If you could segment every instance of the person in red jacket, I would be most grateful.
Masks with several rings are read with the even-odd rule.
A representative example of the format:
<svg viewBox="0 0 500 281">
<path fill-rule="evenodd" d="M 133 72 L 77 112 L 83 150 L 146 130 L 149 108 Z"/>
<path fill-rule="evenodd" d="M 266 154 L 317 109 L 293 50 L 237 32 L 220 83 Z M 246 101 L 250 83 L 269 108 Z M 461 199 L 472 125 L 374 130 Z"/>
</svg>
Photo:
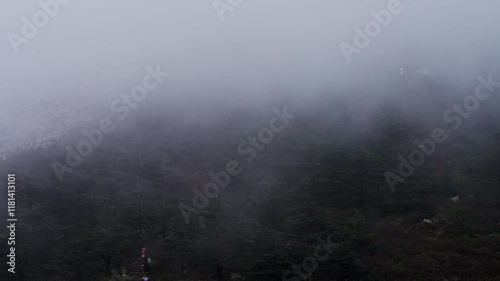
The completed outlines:
<svg viewBox="0 0 500 281">
<path fill-rule="evenodd" d="M 142 260 L 143 272 L 145 273 L 149 273 L 151 269 L 150 265 L 150 261 L 147 256 L 146 252 L 146 248 L 142 248 L 142 256 L 141 254 Z"/>
</svg>

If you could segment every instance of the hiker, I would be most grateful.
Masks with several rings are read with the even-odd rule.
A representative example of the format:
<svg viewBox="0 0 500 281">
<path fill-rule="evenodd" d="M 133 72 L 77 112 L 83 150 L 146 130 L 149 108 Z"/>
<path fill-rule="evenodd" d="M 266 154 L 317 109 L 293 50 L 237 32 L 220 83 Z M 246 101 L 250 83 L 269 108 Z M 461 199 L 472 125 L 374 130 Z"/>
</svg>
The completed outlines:
<svg viewBox="0 0 500 281">
<path fill-rule="evenodd" d="M 146 254 L 146 248 L 142 248 L 142 256 L 141 254 L 142 260 L 143 272 L 145 273 L 149 273 L 151 271 L 150 262 L 150 261 Z"/>
</svg>

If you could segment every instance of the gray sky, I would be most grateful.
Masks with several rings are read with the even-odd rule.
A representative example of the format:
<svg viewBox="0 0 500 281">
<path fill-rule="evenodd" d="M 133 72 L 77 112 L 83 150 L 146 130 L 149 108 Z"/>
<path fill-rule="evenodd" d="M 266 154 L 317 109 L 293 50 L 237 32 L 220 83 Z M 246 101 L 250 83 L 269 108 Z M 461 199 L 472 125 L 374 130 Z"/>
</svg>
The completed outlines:
<svg viewBox="0 0 500 281">
<path fill-rule="evenodd" d="M 264 97 L 280 91 L 306 96 L 335 87 L 354 85 L 377 80 L 381 72 L 408 62 L 416 62 L 449 74 L 473 79 L 484 60 L 496 54 L 499 50 L 500 2 L 492 0 L 477 1 L 431 0 L 412 1 L 402 0 L 403 12 L 393 16 L 389 25 L 383 29 L 360 54 L 352 56 L 352 63 L 348 64 L 339 46 L 341 42 L 353 43 L 355 25 L 363 28 L 373 18 L 369 11 L 385 9 L 390 0 L 338 1 L 319 0 L 310 2 L 285 0 L 265 1 L 244 1 L 231 12 L 226 12 L 222 23 L 211 1 L 109 0 L 73 0 L 61 6 L 59 12 L 26 44 L 20 45 L 20 52 L 15 54 L 7 36 L 11 32 L 21 35 L 22 17 L 26 17 L 31 21 L 34 14 L 41 9 L 36 1 L 12 1 L 4 0 L 0 12 L 0 33 L 3 37 L 0 44 L 0 95 L 3 100 L 15 99 L 29 102 L 54 96 L 63 97 L 81 92 L 91 97 L 107 92 L 112 94 L 132 88 L 143 75 L 145 66 L 159 64 L 173 75 L 163 87 L 172 95 L 194 95 L 198 97 L 231 99 Z"/>
</svg>

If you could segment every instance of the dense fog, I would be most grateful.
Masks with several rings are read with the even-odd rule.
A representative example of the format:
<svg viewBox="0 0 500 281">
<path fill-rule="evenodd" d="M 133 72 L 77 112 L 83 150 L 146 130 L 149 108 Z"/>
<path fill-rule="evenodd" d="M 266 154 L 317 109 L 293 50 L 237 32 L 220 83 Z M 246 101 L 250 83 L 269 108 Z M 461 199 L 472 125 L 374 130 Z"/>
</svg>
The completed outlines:
<svg viewBox="0 0 500 281">
<path fill-rule="evenodd" d="M 19 45 L 17 55 L 7 35 L 12 32 L 22 36 L 23 16 L 33 23 L 33 15 L 42 8 L 35 3 L 8 1 L 1 12 L 1 32 L 6 35 L 1 45 L 2 98 L 17 98 L 29 103 L 54 96 L 62 97 L 74 95 L 81 92 L 81 96 L 92 96 L 99 92 L 120 92 L 132 87 L 147 65 L 161 64 L 162 69 L 172 73 L 162 96 L 191 95 L 208 100 L 246 97 L 258 99 L 279 92 L 295 95 L 310 96 L 334 87 L 376 83 L 386 71 L 404 64 L 420 65 L 463 82 L 473 80 L 480 69 L 485 68 L 494 57 L 499 44 L 497 2 L 492 0 L 475 3 L 448 1 L 401 1 L 401 9 L 360 54 L 352 54 L 352 64 L 347 63 L 339 45 L 343 42 L 353 44 L 355 26 L 363 27 L 374 18 L 369 12 L 387 9 L 388 1 L 318 1 L 306 4 L 299 1 L 243 2 L 232 11 L 222 12 L 223 22 L 211 2 L 193 3 L 186 1 L 116 1 L 68 1 L 28 43 Z"/>
<path fill-rule="evenodd" d="M 243 236 L 265 248 L 270 240 L 291 239 L 290 254 L 315 244 L 311 237 L 326 230 L 307 220 L 333 225 L 345 218 L 373 220 L 375 225 L 366 226 L 373 234 L 380 256 L 397 255 L 382 241 L 388 218 L 404 225 L 447 221 L 436 233 L 448 232 L 459 211 L 439 211 L 452 195 L 471 199 L 458 208 L 492 207 L 491 219 L 476 230 L 466 229 L 462 237 L 498 234 L 500 194 L 491 186 L 497 186 L 498 130 L 500 100 L 495 94 L 481 99 L 478 93 L 499 94 L 500 68 L 500 2 L 493 0 L 475 2 L 450 0 L 274 1 L 217 0 L 213 1 L 151 0 L 42 0 L 38 1 L 4 1 L 0 10 L 0 78 L 0 172 L 18 174 L 19 202 L 20 213 L 26 221 L 25 238 L 34 241 L 33 247 L 62 243 L 46 237 L 68 235 L 75 229 L 103 229 L 94 241 L 117 241 L 113 227 L 123 227 L 124 241 L 140 238 L 132 247 L 173 245 L 175 254 L 156 251 L 163 263 L 178 255 L 183 262 L 172 262 L 172 272 L 184 272 L 184 278 L 228 278 L 227 270 L 264 280 L 279 280 L 285 266 L 302 261 L 292 254 L 272 259 L 273 269 L 255 265 L 263 249 L 234 248 L 237 242 L 225 242 L 220 233 L 232 239 Z M 372 271 L 357 265 L 372 262 L 373 253 L 350 242 L 346 249 L 360 273 L 332 279 L 324 266 L 318 275 L 329 280 L 409 280 L 418 263 L 382 265 L 392 269 Z M 110 277 L 113 270 L 130 266 L 129 253 L 138 249 L 112 248 L 111 253 L 83 256 L 79 261 L 96 270 L 99 258 L 104 256 L 105 270 L 89 274 L 76 265 L 62 269 L 71 280 Z M 105 218 L 89 219 L 89 225 L 67 226 L 88 219 L 76 215 L 68 225 L 50 221 L 48 230 L 31 233 L 39 221 L 29 214 L 71 213 L 72 204 L 88 210 L 104 210 Z M 195 198 L 206 182 L 235 158 L 244 171 L 232 181 L 235 186 L 206 199 Z M 154 214 L 163 214 L 161 232 L 154 224 L 161 220 L 153 216 L 151 228 L 123 221 L 131 218 L 150 219 L 142 210 L 143 202 L 161 200 L 162 207 L 154 207 Z M 404 177 L 400 167 L 417 146 L 429 157 L 421 167 Z M 350 234 L 367 235 L 355 221 L 336 241 L 342 245 Z M 84 237 L 63 245 L 77 253 L 91 253 L 83 245 Z M 473 101 L 480 108 L 460 113 L 453 106 Z M 434 268 L 422 270 L 424 280 L 441 277 Z M 472 280 L 453 263 L 456 280 Z M 21 256 L 21 268 L 29 280 L 38 269 L 28 269 Z M 64 274 L 53 268 L 53 274 L 38 280 L 60 280 Z M 59 260 L 38 256 L 29 262 L 63 263 Z M 111 202 L 123 213 L 110 215 L 104 202 Z M 79 143 L 87 138 L 92 150 L 85 156 Z M 48 202 L 59 202 L 68 209 L 54 211 Z M 451 137 L 449 141 L 438 142 L 440 129 Z M 200 269 L 202 264 L 215 269 L 215 277 Z M 427 138 L 439 144 L 429 155 Z M 484 268 L 484 280 L 500 273 Z M 489 249 L 498 259 L 498 249 L 483 245 L 477 249 Z M 274 134 L 268 146 L 263 140 L 265 133 Z M 6 191 L 1 193 L 2 207 L 7 207 Z M 246 255 L 229 262 L 235 251 Z M 252 144 L 251 135 L 267 145 Z M 415 225 L 422 237 L 432 236 Z M 286 130 L 273 129 L 280 120 Z M 298 233 L 307 228 L 309 232 L 304 239 Z M 273 239 L 259 237 L 268 230 Z M 342 188 L 328 187 L 345 181 Z M 415 192 L 416 185 L 430 188 Z M 213 253 L 218 258 L 203 260 Z M 488 169 L 477 170 L 484 162 Z"/>
</svg>

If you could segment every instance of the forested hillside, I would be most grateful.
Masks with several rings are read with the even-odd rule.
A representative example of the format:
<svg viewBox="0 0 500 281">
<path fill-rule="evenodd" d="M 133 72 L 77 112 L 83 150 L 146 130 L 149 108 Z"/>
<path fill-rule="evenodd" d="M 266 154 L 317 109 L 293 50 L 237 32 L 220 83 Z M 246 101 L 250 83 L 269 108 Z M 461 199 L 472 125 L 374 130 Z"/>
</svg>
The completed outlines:
<svg viewBox="0 0 500 281">
<path fill-rule="evenodd" d="M 128 123 L 120 126 L 78 166 L 58 179 L 52 166 L 54 160 L 64 163 L 67 153 L 66 146 L 77 143 L 82 135 L 74 134 L 49 146 L 20 151 L 0 163 L 2 174 L 15 172 L 17 180 L 18 246 L 17 277 L 21 280 L 140 280 L 141 274 L 140 248 L 146 246 L 152 261 L 152 280 L 301 280 L 500 280 L 500 129 L 498 114 L 500 99 L 494 95 L 467 119 L 459 129 L 453 131 L 443 120 L 443 112 L 475 91 L 473 85 L 465 93 L 457 93 L 453 86 L 442 81 L 423 78 L 410 88 L 388 82 L 384 97 L 369 106 L 354 93 L 327 93 L 307 102 L 276 100 L 254 111 L 249 108 L 213 108 L 215 117 L 209 120 L 190 119 L 188 111 L 153 113 L 139 110 L 132 114 Z M 385 175 L 388 170 L 397 173 L 399 154 L 407 159 L 410 152 L 419 148 L 415 141 L 429 138 L 437 126 L 446 130 L 449 140 L 436 146 L 435 151 L 403 182 L 397 182 L 392 192 Z M 248 161 L 249 154 L 241 154 L 238 147 L 250 136 L 257 136 L 275 115 L 273 109 L 283 111 L 283 107 L 294 116 L 286 127 Z M 210 172 L 225 171 L 227 162 L 237 160 L 242 171 L 213 197 L 205 208 L 197 211 L 193 204 L 194 188 L 202 192 L 205 184 L 211 181 Z M 194 210 L 186 221 L 182 210 Z M 315 251 L 318 246 L 323 248 L 321 261 Z"/>
</svg>

